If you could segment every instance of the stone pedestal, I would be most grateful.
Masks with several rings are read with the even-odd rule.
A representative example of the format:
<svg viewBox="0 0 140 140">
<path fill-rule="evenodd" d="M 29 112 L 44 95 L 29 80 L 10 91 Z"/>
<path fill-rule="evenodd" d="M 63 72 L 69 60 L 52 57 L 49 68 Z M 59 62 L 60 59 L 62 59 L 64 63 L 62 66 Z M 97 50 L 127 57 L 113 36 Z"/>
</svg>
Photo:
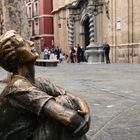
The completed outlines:
<svg viewBox="0 0 140 140">
<path fill-rule="evenodd" d="M 57 60 L 47 60 L 41 59 L 37 59 L 36 61 L 36 65 L 40 66 L 44 66 L 53 67 L 58 66 L 56 65 L 60 62 Z"/>
<path fill-rule="evenodd" d="M 88 63 L 103 63 L 104 61 L 104 52 L 102 46 L 98 45 L 99 44 L 90 43 L 89 47 L 88 45 L 87 48 L 85 51 L 85 53 Z"/>
</svg>

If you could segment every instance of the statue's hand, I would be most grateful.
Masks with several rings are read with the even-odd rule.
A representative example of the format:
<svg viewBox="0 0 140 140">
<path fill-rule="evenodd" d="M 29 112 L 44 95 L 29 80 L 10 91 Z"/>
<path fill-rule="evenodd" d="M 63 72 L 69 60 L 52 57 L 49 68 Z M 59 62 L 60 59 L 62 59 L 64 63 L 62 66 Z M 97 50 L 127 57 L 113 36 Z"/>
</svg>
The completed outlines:
<svg viewBox="0 0 140 140">
<path fill-rule="evenodd" d="M 90 122 L 90 113 L 88 111 L 87 113 L 80 110 L 77 111 L 79 115 L 83 116 L 87 122 Z"/>
<path fill-rule="evenodd" d="M 90 125 L 90 114 L 88 113 L 86 113 L 82 111 L 78 110 L 78 114 L 82 116 L 83 116 L 84 120 L 78 128 L 74 131 L 74 135 L 82 135 L 86 133 L 89 129 Z"/>
<path fill-rule="evenodd" d="M 0 37 L 0 46 L 4 46 L 2 45 L 7 42 L 7 41 L 13 37 L 14 37 L 16 32 L 13 30 L 9 30 L 11 31 L 8 31 Z"/>
<path fill-rule="evenodd" d="M 16 32 L 15 30 L 9 30 L 11 31 L 7 31 L 5 35 L 7 39 L 12 37 L 15 36 Z"/>
</svg>

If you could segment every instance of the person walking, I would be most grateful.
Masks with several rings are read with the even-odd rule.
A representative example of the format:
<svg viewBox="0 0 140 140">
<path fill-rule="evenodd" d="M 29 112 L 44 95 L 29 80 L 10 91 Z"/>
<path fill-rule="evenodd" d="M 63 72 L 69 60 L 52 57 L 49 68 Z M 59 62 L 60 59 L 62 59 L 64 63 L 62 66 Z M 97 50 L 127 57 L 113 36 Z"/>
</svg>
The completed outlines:
<svg viewBox="0 0 140 140">
<path fill-rule="evenodd" d="M 105 53 L 106 64 L 110 63 L 109 52 L 110 54 L 110 46 L 106 41 L 103 45 L 104 55 Z"/>
</svg>

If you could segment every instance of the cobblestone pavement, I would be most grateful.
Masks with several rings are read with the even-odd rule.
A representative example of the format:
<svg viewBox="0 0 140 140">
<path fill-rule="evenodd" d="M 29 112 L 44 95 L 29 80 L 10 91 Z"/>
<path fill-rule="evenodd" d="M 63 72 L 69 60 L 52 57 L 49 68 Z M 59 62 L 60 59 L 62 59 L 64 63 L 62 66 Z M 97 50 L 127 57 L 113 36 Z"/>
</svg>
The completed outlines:
<svg viewBox="0 0 140 140">
<path fill-rule="evenodd" d="M 88 103 L 90 108 L 91 114 L 91 126 L 89 131 L 87 134 L 89 140 L 140 140 L 140 82 L 140 64 L 81 64 L 72 64 L 62 63 L 55 67 L 36 67 L 36 71 L 37 75 L 41 75 L 44 77 L 48 78 L 55 83 L 61 86 L 77 95 L 82 96 Z M 0 78 L 4 77 L 5 73 L 1 68 L 0 71 Z M 1 83 L 1 90 L 4 86 Z"/>
</svg>

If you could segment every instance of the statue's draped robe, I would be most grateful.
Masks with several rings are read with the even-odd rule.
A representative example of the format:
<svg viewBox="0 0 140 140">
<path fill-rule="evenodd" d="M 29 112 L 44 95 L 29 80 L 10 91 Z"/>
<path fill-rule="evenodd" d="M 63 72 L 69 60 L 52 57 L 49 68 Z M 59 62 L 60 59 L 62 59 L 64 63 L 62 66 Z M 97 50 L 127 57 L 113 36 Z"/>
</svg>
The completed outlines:
<svg viewBox="0 0 140 140">
<path fill-rule="evenodd" d="M 12 80 L 5 88 L 2 93 L 0 97 L 0 140 L 54 140 L 86 140 L 86 136 L 78 137 L 74 137 L 70 131 L 63 125 L 53 120 L 48 117 L 43 115 L 42 110 L 42 108 L 47 101 L 53 98 L 56 99 L 63 94 L 65 96 L 66 92 L 65 90 L 51 83 L 50 81 L 39 78 L 35 80 L 37 81 L 33 84 L 25 78 L 21 76 L 17 75 L 13 76 Z"/>
</svg>

